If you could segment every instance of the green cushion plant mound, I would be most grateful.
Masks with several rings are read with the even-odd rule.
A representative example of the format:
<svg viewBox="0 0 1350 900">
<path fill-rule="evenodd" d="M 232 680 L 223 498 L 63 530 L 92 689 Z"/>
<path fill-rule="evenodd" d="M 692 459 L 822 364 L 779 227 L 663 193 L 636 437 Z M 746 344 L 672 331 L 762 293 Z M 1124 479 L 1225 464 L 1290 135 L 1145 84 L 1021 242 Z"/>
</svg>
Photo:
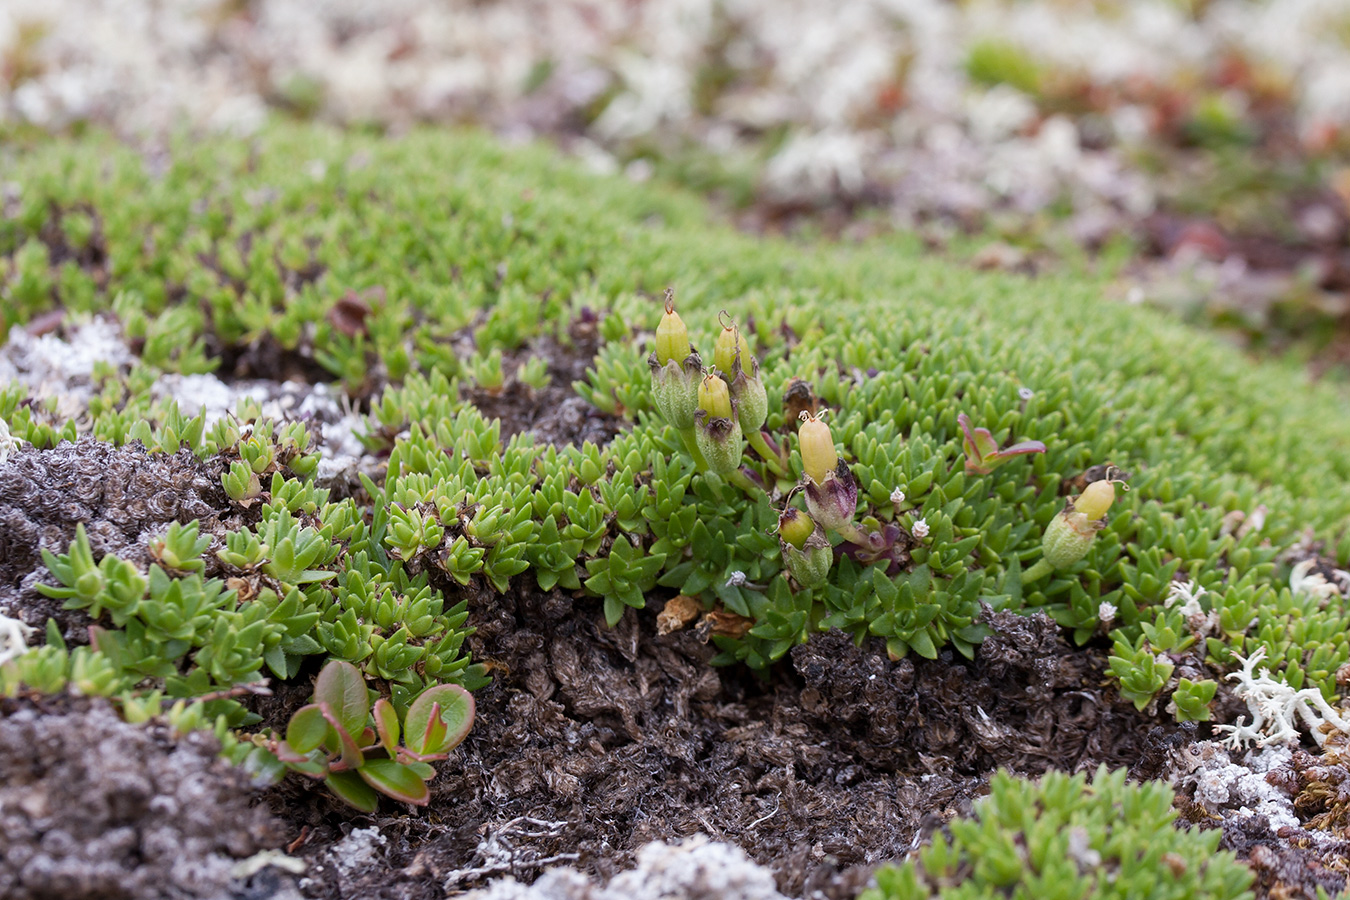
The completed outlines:
<svg viewBox="0 0 1350 900">
<path fill-rule="evenodd" d="M 766 667 L 819 628 L 883 638 L 892 655 L 973 652 L 985 633 L 980 606 L 1049 612 L 1079 640 L 1110 636 L 1112 677 L 1139 707 L 1169 701 L 1178 718 L 1207 719 L 1218 675 L 1259 650 L 1287 683 L 1336 697 L 1335 673 L 1350 657 L 1345 603 L 1289 584 L 1292 561 L 1315 551 L 1341 567 L 1350 556 L 1350 428 L 1340 387 L 1309 384 L 1296 369 L 1253 363 L 1220 342 L 1143 310 L 1108 304 L 1091 275 L 1028 279 L 952 266 L 902 236 L 855 247 L 754 239 L 715 224 L 690 196 L 587 174 L 543 149 L 505 150 L 480 136 L 417 132 L 395 140 L 287 125 L 249 141 L 183 142 L 152 158 L 98 137 L 5 150 L 12 192 L 0 222 L 0 331 L 113 315 L 137 356 L 132 364 L 95 366 L 87 409 L 0 384 L 0 417 L 10 438 L 41 452 L 78 437 L 191 454 L 217 472 L 233 526 L 210 547 L 191 522 L 152 538 L 147 571 L 111 554 L 96 559 L 84 536 L 47 552 L 43 592 L 94 618 L 94 649 L 43 648 L 0 667 L 0 688 L 76 686 L 145 708 L 147 691 L 163 690 L 221 730 L 250 724 L 230 693 L 261 676 L 295 678 L 306 660 L 350 662 L 401 717 L 424 691 L 449 681 L 473 690 L 485 677 L 462 650 L 469 595 L 482 601 L 518 582 L 590 596 L 611 624 L 660 589 L 748 619 L 744 636 L 717 635 L 721 662 Z M 246 361 L 272 353 L 340 384 L 364 413 L 358 436 L 378 469 L 339 501 L 314 482 L 325 450 L 305 421 L 271 421 L 251 399 L 212 421 L 155 391 L 162 373 L 253 374 Z M 504 398 L 556 397 L 572 391 L 619 426 L 612 441 L 550 444 L 492 414 Z M 680 322 L 663 322 L 662 296 L 676 285 Z M 579 353 L 584 377 L 550 359 Z M 1129 485 L 1087 487 L 1090 470 Z M 271 746 L 263 736 L 239 745 L 255 756 Z M 1172 603 L 1182 581 L 1193 604 Z"/>
<path fill-rule="evenodd" d="M 1089 784 L 1083 773 L 1072 776 L 1052 771 L 1035 783 L 1001 771 L 992 778 L 989 795 L 977 802 L 973 818 L 955 820 L 913 859 L 899 866 L 885 866 L 876 873 L 877 887 L 863 893 L 860 900 L 919 900 L 936 896 L 948 900 L 975 900 L 979 898 L 1034 898 L 1040 900 L 1097 900 L 1139 897 L 1218 900 L 1251 896 L 1252 872 L 1229 851 L 1217 852 L 1220 831 L 1173 828 L 1172 789 L 1160 783 L 1126 784 L 1124 771 L 1109 773 L 1103 766 Z"/>
</svg>

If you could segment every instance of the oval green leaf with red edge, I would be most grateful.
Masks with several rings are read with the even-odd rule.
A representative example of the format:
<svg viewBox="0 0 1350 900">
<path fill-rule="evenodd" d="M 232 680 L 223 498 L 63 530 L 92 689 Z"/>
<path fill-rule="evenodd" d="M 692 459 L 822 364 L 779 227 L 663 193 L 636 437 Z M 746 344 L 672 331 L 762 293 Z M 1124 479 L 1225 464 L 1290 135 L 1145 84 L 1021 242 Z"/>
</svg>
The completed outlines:
<svg viewBox="0 0 1350 900">
<path fill-rule="evenodd" d="M 320 746 L 324 741 L 330 726 L 318 704 L 309 704 L 296 711 L 292 716 L 287 726 L 286 742 L 293 751 L 302 754 L 306 754 Z"/>
<path fill-rule="evenodd" d="M 357 809 L 367 813 L 374 813 L 378 807 L 379 794 L 353 771 L 330 773 L 324 780 L 325 784 L 342 800 Z"/>
<path fill-rule="evenodd" d="M 409 707 L 404 724 L 405 739 L 408 749 L 419 756 L 433 756 L 445 753 L 463 740 L 471 729 L 475 712 L 475 703 L 471 694 L 459 684 L 442 684 L 431 687 L 418 696 Z"/>
<path fill-rule="evenodd" d="M 323 715 L 332 727 L 330 735 L 335 734 L 338 739 L 342 762 L 348 768 L 354 769 L 361 767 L 364 763 L 364 757 L 353 736 L 342 729 L 336 717 L 326 703 L 320 703 L 319 707 Z"/>
<path fill-rule="evenodd" d="M 359 775 L 365 782 L 376 790 L 396 800 L 417 805 L 426 805 L 429 798 L 429 789 L 419 774 L 410 767 L 389 759 L 368 760 L 359 771 Z"/>
<path fill-rule="evenodd" d="M 373 710 L 376 729 L 380 739 L 380 743 L 391 758 L 395 755 L 400 737 L 400 728 L 397 713 L 391 702 L 385 698 L 380 698 L 376 703 Z"/>
<path fill-rule="evenodd" d="M 315 684 L 314 703 L 327 705 L 339 723 L 338 727 L 354 738 L 359 735 L 365 726 L 370 707 L 365 681 L 356 667 L 344 661 L 332 660 L 322 670 Z"/>
</svg>

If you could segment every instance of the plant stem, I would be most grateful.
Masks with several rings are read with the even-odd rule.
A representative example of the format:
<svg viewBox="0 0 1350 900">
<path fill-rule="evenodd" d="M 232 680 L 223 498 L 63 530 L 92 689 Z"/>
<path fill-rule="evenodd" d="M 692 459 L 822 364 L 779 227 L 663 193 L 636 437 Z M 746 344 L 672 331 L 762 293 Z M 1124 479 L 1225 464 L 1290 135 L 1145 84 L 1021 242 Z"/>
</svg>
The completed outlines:
<svg viewBox="0 0 1350 900">
<path fill-rule="evenodd" d="M 851 522 L 846 525 L 835 530 L 848 541 L 864 549 L 870 547 L 869 534 Z"/>
<path fill-rule="evenodd" d="M 1030 568 L 1026 570 L 1022 573 L 1021 578 L 1023 584 L 1031 583 L 1040 580 L 1053 572 L 1053 568 L 1043 557 Z"/>
<path fill-rule="evenodd" d="M 679 433 L 686 449 L 694 460 L 699 470 L 706 471 L 709 469 L 708 462 L 698 447 L 693 428 L 681 429 Z"/>
<path fill-rule="evenodd" d="M 786 478 L 788 473 L 778 452 L 771 448 L 761 431 L 755 430 L 747 434 L 748 443 L 764 461 L 776 477 Z"/>
<path fill-rule="evenodd" d="M 737 469 L 723 476 L 728 482 L 738 487 L 748 495 L 753 496 L 764 493 L 764 488 L 756 484 L 746 475 L 744 471 Z"/>
</svg>

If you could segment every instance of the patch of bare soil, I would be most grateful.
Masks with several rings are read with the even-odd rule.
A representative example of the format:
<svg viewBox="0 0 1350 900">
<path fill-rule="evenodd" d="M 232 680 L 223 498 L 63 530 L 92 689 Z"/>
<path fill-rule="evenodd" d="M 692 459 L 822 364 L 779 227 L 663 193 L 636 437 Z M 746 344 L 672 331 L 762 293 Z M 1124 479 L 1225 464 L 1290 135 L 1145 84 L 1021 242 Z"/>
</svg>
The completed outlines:
<svg viewBox="0 0 1350 900">
<path fill-rule="evenodd" d="M 584 312 L 570 324 L 568 344 L 547 336 L 533 339 L 519 349 L 503 352 L 503 370 L 509 378 L 501 390 L 491 391 L 471 383 L 462 388 L 464 394 L 486 419 L 501 418 L 502 438 L 506 440 L 518 433 L 530 433 L 540 442 L 559 446 L 589 442 L 606 445 L 625 425 L 620 417 L 603 412 L 575 393 L 572 384 L 585 379 L 587 368 L 592 365 L 601 344 L 595 315 Z M 547 363 L 549 383 L 541 388 L 534 388 L 512 377 L 520 365 L 537 357 Z"/>
<path fill-rule="evenodd" d="M 250 805 L 253 792 L 246 775 L 220 758 L 215 738 L 200 732 L 175 740 L 164 725 L 128 726 L 105 701 L 51 697 L 38 700 L 0 700 L 0 895 L 10 900 L 118 900 L 122 898 L 218 898 L 249 886 L 232 878 L 237 861 L 278 845 L 282 832 L 264 807 Z"/>
<path fill-rule="evenodd" d="M 547 865 L 562 862 L 604 878 L 630 866 L 642 844 L 700 833 L 736 844 L 775 873 L 780 890 L 792 896 L 853 897 L 877 864 L 903 855 L 915 841 L 966 811 L 999 765 L 1027 773 L 1137 764 L 1177 727 L 1144 717 L 1103 686 L 1104 655 L 1097 649 L 1071 649 L 1048 616 L 989 615 L 994 631 L 972 662 L 944 651 L 937 660 L 889 660 L 880 642 L 858 647 L 840 633 L 818 635 L 762 680 L 743 668 L 710 668 L 711 650 L 688 631 L 657 637 L 659 602 L 607 629 L 592 603 L 521 588 L 502 596 L 471 599 L 478 631 L 470 640 L 477 660 L 490 662 L 497 680 L 477 695 L 479 717 L 469 739 L 440 769 L 429 808 L 409 815 L 386 804 L 387 814 L 367 818 L 344 809 L 298 778 L 273 790 L 268 801 L 303 837 L 295 850 L 312 861 L 305 891 L 315 897 L 432 898 L 506 874 L 532 881 Z M 387 841 L 368 865 L 343 867 L 326 850 L 353 829 L 373 824 Z"/>
</svg>

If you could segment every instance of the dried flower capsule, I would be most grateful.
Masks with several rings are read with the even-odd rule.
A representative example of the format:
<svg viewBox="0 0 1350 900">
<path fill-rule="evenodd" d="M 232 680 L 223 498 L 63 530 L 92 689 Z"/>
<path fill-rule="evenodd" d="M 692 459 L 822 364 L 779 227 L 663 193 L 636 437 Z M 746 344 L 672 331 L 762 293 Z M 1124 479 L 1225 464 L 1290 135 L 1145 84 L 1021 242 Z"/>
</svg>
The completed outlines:
<svg viewBox="0 0 1350 900">
<path fill-rule="evenodd" d="M 728 384 L 714 373 L 703 378 L 698 388 L 698 408 L 711 416 L 729 417 L 733 414 Z"/>
<path fill-rule="evenodd" d="M 714 371 L 703 378 L 698 388 L 698 406 L 695 418 L 695 438 L 698 449 L 703 455 L 710 470 L 719 474 L 727 474 L 740 468 L 743 451 L 743 433 L 727 385 Z"/>
<path fill-rule="evenodd" d="M 701 359 L 688 341 L 687 329 L 673 307 L 673 290 L 667 289 L 665 312 L 657 329 L 656 348 L 648 359 L 652 374 L 653 401 L 662 417 L 681 432 L 692 428 L 697 410 L 697 391 L 702 369 Z"/>
<path fill-rule="evenodd" d="M 1115 499 L 1115 487 L 1112 481 L 1104 479 L 1089 484 L 1074 502 L 1075 510 L 1082 513 L 1090 520 L 1096 521 L 1103 518 Z"/>
<path fill-rule="evenodd" d="M 748 368 L 752 357 L 748 342 L 724 310 L 721 315 L 725 320 L 714 347 L 714 365 L 723 372 L 731 373 L 733 377 L 742 369 Z"/>
<path fill-rule="evenodd" d="M 1104 517 L 1115 499 L 1115 483 L 1108 478 L 1090 483 L 1047 527 L 1042 543 L 1043 559 L 1056 570 L 1075 564 L 1084 558 L 1097 534 L 1105 525 Z"/>
<path fill-rule="evenodd" d="M 778 531 L 780 543 L 780 552 L 786 568 L 795 580 L 803 587 L 814 587 L 825 582 L 833 561 L 833 551 L 822 529 L 809 515 L 789 505 L 780 515 Z"/>
<path fill-rule="evenodd" d="M 837 467 L 838 457 L 829 427 L 821 418 L 804 413 L 798 433 L 803 469 L 806 476 L 818 484 L 823 484 L 827 475 Z"/>
<path fill-rule="evenodd" d="M 780 515 L 778 525 L 778 532 L 781 539 L 797 549 L 801 549 L 816 530 L 816 524 L 809 515 L 789 505 Z"/>
<path fill-rule="evenodd" d="M 768 407 L 767 392 L 759 376 L 759 364 L 750 351 L 749 344 L 733 320 L 723 311 L 720 317 L 723 326 L 714 347 L 714 360 L 716 368 L 721 371 L 729 386 L 731 397 L 736 401 L 739 421 L 743 431 L 753 439 L 767 419 Z"/>
<path fill-rule="evenodd" d="M 673 307 L 673 291 L 668 291 L 664 313 L 656 330 L 655 343 L 655 352 L 658 365 L 663 366 L 670 361 L 681 362 L 692 352 L 686 325 Z"/>
</svg>

